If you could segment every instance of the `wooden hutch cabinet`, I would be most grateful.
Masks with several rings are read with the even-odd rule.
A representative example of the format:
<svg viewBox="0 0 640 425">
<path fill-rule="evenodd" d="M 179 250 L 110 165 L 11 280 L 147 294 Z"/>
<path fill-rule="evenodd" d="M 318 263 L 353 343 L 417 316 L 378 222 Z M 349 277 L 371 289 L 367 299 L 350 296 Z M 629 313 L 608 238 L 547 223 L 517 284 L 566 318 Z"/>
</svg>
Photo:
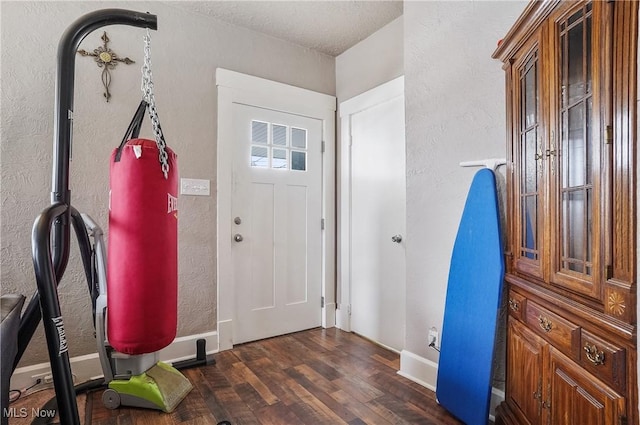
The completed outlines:
<svg viewBox="0 0 640 425">
<path fill-rule="evenodd" d="M 507 91 L 507 285 L 509 317 L 507 327 L 507 372 L 505 401 L 496 409 L 496 424 L 557 425 L 607 425 L 638 424 L 637 356 L 636 347 L 636 133 L 638 1 L 546 1 L 531 2 L 492 56 L 504 62 Z"/>
</svg>

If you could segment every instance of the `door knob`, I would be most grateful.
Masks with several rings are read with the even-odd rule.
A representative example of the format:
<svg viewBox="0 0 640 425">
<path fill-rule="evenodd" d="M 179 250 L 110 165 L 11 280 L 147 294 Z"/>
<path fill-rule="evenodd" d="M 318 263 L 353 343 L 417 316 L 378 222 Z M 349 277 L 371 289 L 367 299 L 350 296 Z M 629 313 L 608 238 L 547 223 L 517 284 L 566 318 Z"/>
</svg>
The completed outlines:
<svg viewBox="0 0 640 425">
<path fill-rule="evenodd" d="M 234 240 L 237 242 L 239 242 L 243 241 L 243 236 L 240 234 L 235 234 L 234 236 Z"/>
<path fill-rule="evenodd" d="M 397 243 L 401 243 L 402 239 L 402 235 L 399 234 L 397 235 L 392 236 L 391 241 Z"/>
</svg>

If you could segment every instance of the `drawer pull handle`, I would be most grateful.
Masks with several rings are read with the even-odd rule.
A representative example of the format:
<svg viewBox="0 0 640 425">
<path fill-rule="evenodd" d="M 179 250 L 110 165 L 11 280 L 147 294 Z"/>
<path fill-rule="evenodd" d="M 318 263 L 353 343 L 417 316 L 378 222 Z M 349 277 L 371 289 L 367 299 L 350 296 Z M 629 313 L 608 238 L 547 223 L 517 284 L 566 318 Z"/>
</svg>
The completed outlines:
<svg viewBox="0 0 640 425">
<path fill-rule="evenodd" d="M 587 343 L 584 348 L 588 360 L 592 362 L 596 366 L 603 365 L 605 361 L 605 354 L 602 350 L 598 352 L 597 346 L 593 345 L 590 345 Z"/>
<path fill-rule="evenodd" d="M 539 324 L 542 329 L 547 333 L 551 331 L 553 326 L 551 321 L 547 318 L 542 316 L 539 316 Z"/>
<path fill-rule="evenodd" d="M 518 312 L 519 310 L 519 303 L 513 299 L 510 298 L 508 302 L 509 304 L 510 309 L 515 312 Z"/>
</svg>

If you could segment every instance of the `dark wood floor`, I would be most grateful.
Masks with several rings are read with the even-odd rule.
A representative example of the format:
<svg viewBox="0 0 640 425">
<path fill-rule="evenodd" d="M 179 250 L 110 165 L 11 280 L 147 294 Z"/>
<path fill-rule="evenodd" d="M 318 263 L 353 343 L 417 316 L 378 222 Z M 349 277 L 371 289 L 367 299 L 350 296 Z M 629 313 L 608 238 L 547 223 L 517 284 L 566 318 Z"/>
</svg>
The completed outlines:
<svg viewBox="0 0 640 425">
<path fill-rule="evenodd" d="M 169 414 L 140 409 L 124 408 L 113 411 L 105 409 L 100 400 L 101 392 L 91 393 L 88 398 L 88 423 L 95 425 L 118 424 L 180 425 L 214 424 L 226 419 L 233 424 L 376 424 L 461 424 L 435 403 L 434 393 L 398 375 L 399 356 L 356 335 L 335 329 L 315 329 L 237 346 L 232 350 L 215 354 L 216 365 L 184 371 L 195 387 L 173 413 Z"/>
</svg>

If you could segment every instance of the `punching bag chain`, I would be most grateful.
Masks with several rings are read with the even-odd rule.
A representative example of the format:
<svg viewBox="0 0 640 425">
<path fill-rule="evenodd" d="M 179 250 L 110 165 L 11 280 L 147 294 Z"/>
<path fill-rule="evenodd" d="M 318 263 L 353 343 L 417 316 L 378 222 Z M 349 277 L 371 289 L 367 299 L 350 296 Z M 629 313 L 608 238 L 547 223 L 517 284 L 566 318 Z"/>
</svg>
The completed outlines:
<svg viewBox="0 0 640 425">
<path fill-rule="evenodd" d="M 168 156 L 166 152 L 166 144 L 160 124 L 156 108 L 151 69 L 150 44 L 151 39 L 148 27 L 144 39 L 144 60 L 142 70 L 142 82 L 141 89 L 143 93 L 143 98 L 148 104 L 150 117 L 156 142 L 159 152 L 159 159 L 165 179 L 167 179 L 169 170 Z"/>
</svg>

